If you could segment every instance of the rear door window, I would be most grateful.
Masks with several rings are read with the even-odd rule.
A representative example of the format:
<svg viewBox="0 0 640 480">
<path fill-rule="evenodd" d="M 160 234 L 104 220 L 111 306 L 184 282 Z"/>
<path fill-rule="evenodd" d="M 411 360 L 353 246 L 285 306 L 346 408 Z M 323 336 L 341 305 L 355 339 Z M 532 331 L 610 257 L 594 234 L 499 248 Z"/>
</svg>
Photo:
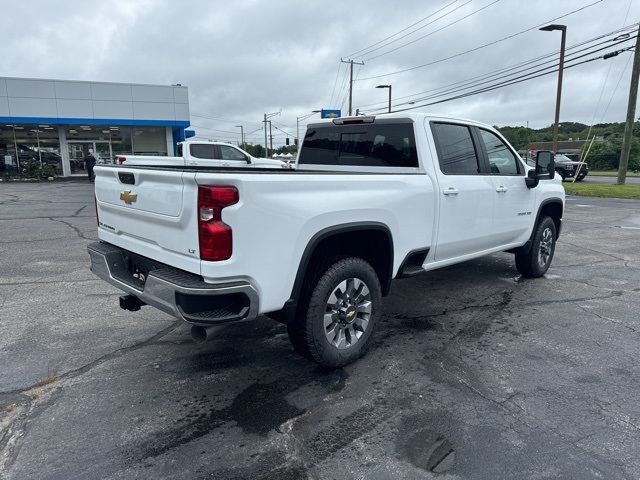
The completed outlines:
<svg viewBox="0 0 640 480">
<path fill-rule="evenodd" d="M 412 123 L 387 124 L 383 123 L 339 126 L 331 125 L 307 129 L 298 164 L 335 165 L 389 167 L 418 167 L 418 160 Z"/>
<path fill-rule="evenodd" d="M 434 137 L 441 171 L 445 174 L 450 175 L 476 175 L 481 173 L 480 163 L 469 126 L 464 125 L 434 122 L 432 125 L 432 130 Z"/>
<path fill-rule="evenodd" d="M 195 158 L 204 159 L 216 159 L 215 153 L 215 149 L 213 144 L 191 144 L 190 147 L 190 155 Z"/>
</svg>

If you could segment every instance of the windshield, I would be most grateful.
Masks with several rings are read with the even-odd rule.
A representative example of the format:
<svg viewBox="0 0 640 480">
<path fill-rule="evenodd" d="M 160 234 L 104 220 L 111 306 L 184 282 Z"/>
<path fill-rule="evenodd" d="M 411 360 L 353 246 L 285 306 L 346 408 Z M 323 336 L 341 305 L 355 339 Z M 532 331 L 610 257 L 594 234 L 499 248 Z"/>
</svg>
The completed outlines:
<svg viewBox="0 0 640 480">
<path fill-rule="evenodd" d="M 563 163 L 572 162 L 572 160 L 568 157 L 564 155 L 555 155 L 554 159 L 555 163 Z"/>
</svg>

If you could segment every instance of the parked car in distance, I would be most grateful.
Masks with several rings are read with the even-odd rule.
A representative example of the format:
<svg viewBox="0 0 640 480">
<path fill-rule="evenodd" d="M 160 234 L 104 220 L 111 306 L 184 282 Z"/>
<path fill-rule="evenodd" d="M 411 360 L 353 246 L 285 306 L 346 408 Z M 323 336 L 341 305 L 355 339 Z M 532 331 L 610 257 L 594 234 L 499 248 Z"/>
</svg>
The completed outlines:
<svg viewBox="0 0 640 480">
<path fill-rule="evenodd" d="M 254 167 L 267 168 L 288 168 L 287 162 L 274 159 L 253 157 L 247 152 L 232 144 L 221 142 L 199 141 L 190 140 L 177 143 L 176 156 L 153 156 L 131 155 L 121 155 L 117 157 L 117 163 L 121 165 L 174 166 L 201 166 L 240 168 Z"/>
<path fill-rule="evenodd" d="M 99 242 L 88 245 L 93 273 L 126 293 L 120 299 L 121 308 L 134 311 L 148 304 L 192 324 L 192 337 L 202 340 L 215 334 L 215 325 L 253 319 L 263 314 L 286 324 L 293 347 L 303 356 L 329 368 L 348 364 L 364 354 L 382 310 L 382 297 L 390 292 L 391 281 L 502 251 L 514 253 L 516 269 L 525 277 L 542 277 L 551 264 L 562 223 L 565 191 L 555 173 L 552 153 L 539 151 L 534 169 L 527 166 L 499 132 L 486 124 L 439 115 L 397 113 L 375 117 L 346 117 L 309 124 L 294 169 L 183 167 L 125 165 L 95 166 L 95 187 Z"/>
<path fill-rule="evenodd" d="M 555 169 L 563 181 L 568 178 L 572 178 L 577 175 L 574 181 L 581 181 L 589 174 L 589 165 L 585 162 L 575 161 L 562 154 L 558 154 L 554 156 Z M 535 164 L 535 160 L 527 160 L 527 163 L 533 167 Z"/>
</svg>

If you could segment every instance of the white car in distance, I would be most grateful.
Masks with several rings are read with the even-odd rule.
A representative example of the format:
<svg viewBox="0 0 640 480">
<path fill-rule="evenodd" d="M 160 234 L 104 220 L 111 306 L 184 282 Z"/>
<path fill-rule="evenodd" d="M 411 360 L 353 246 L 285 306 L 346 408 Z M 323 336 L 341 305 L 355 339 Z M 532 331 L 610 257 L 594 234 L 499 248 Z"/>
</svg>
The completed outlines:
<svg viewBox="0 0 640 480">
<path fill-rule="evenodd" d="M 215 167 L 244 168 L 250 167 L 267 168 L 290 168 L 289 162 L 274 159 L 254 157 L 247 152 L 236 146 L 228 143 L 207 141 L 185 141 L 177 143 L 176 156 L 154 156 L 132 155 L 121 155 L 117 157 L 117 164 L 131 166 L 185 166 L 204 167 L 208 166 Z"/>
</svg>

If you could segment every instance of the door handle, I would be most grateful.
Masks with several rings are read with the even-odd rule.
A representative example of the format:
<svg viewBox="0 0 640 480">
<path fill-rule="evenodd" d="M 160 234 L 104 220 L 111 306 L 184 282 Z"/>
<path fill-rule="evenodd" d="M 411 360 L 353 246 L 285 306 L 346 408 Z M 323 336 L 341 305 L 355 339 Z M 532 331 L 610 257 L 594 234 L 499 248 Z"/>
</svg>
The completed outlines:
<svg viewBox="0 0 640 480">
<path fill-rule="evenodd" d="M 496 188 L 496 192 L 500 193 L 504 193 L 508 191 L 508 188 L 505 187 L 501 185 L 502 186 L 500 186 Z"/>
<path fill-rule="evenodd" d="M 449 187 L 445 190 L 443 190 L 443 194 L 447 196 L 454 196 L 459 194 L 459 190 L 454 187 Z"/>
</svg>

